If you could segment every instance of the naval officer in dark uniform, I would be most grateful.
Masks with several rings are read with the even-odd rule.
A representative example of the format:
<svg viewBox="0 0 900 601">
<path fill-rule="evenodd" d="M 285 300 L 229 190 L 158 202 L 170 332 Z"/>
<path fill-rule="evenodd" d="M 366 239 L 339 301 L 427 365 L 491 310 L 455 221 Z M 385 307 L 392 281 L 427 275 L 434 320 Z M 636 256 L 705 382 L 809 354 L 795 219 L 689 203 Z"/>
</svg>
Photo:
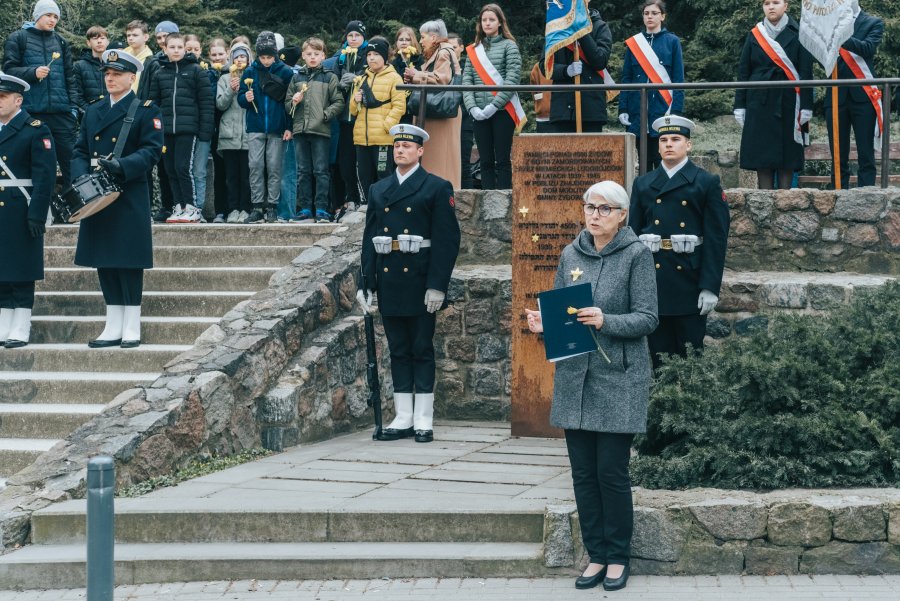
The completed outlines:
<svg viewBox="0 0 900 601">
<path fill-rule="evenodd" d="M 707 316 L 716 306 L 722 280 L 730 220 L 729 210 L 718 177 L 710 174 L 690 161 L 688 155 L 692 147 L 690 138 L 694 125 L 690 120 L 677 116 L 664 116 L 654 121 L 652 126 L 659 134 L 659 146 L 662 162 L 659 168 L 637 179 L 633 182 L 629 224 L 645 245 L 653 252 L 656 271 L 659 309 L 659 326 L 648 339 L 654 368 L 659 366 L 661 352 L 685 356 L 687 343 L 700 350 L 703 346 Z"/>
<path fill-rule="evenodd" d="M 31 86 L 22 79 L 0 73 L 0 343 L 7 348 L 19 348 L 29 343 L 32 311 L 35 293 L 35 280 L 43 279 L 43 235 L 56 173 L 56 158 L 55 145 L 49 128 L 22 109 L 23 95 Z"/>
<path fill-rule="evenodd" d="M 435 368 L 433 339 L 437 312 L 447 306 L 446 294 L 460 246 L 460 229 L 455 213 L 454 191 L 450 182 L 427 172 L 418 164 L 429 136 L 423 129 L 401 123 L 391 128 L 396 172 L 370 186 L 362 253 L 362 281 L 357 296 L 364 311 L 373 312 L 380 309 L 390 352 L 396 417 L 382 432 L 380 440 L 394 440 L 414 436 L 417 442 L 431 442 L 433 438 L 433 420 Z"/>
<path fill-rule="evenodd" d="M 159 162 L 163 146 L 162 117 L 159 108 L 150 101 L 138 101 L 132 90 L 132 84 L 143 67 L 140 61 L 124 52 L 109 50 L 102 55 L 102 67 L 109 98 L 92 104 L 86 111 L 73 157 L 72 170 L 75 178 L 99 169 L 106 169 L 123 190 L 119 198 L 108 207 L 81 221 L 75 260 L 76 265 L 97 268 L 100 285 L 107 307 L 105 328 L 98 338 L 88 344 L 93 348 L 117 346 L 132 348 L 140 345 L 140 319 L 144 269 L 152 268 L 152 248 L 150 206 L 147 179 L 153 166 Z M 137 104 L 134 120 L 119 158 L 111 157 L 130 107 L 136 100 Z"/>
</svg>

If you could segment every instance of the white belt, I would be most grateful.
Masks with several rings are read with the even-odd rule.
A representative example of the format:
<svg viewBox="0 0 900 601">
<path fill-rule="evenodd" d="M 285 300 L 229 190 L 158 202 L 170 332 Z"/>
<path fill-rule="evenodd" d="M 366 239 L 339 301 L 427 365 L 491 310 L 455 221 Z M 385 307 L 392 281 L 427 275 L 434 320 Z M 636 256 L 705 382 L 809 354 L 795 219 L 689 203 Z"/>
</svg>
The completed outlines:
<svg viewBox="0 0 900 601">
<path fill-rule="evenodd" d="M 0 180 L 0 187 L 33 187 L 33 179 L 6 179 L 4 180 Z"/>
<path fill-rule="evenodd" d="M 27 180 L 23 179 L 18 179 L 2 158 L 0 158 L 0 167 L 10 176 L 10 180 L 2 180 L 11 182 L 7 185 L 11 186 L 18 187 L 21 192 L 25 196 L 27 205 L 30 206 L 31 196 L 25 187 L 33 187 L 31 178 Z M 20 183 L 13 183 L 15 182 L 22 182 Z"/>
</svg>

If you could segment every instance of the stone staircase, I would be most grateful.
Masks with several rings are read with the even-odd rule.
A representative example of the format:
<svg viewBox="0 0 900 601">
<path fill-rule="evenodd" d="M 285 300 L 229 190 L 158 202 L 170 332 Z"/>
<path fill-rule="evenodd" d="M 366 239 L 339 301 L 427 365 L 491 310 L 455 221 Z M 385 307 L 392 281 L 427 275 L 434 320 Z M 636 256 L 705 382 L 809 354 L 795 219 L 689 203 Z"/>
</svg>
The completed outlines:
<svg viewBox="0 0 900 601">
<path fill-rule="evenodd" d="M 154 225 L 154 268 L 145 273 L 142 333 L 144 343 L 137 349 L 89 349 L 85 343 L 103 330 L 105 310 L 95 271 L 73 265 L 78 226 L 51 226 L 45 238 L 45 281 L 38 282 L 31 339 L 27 348 L 0 351 L 0 489 L 4 479 L 28 465 L 39 455 L 103 409 L 118 393 L 129 388 L 151 383 L 169 361 L 192 346 L 195 339 L 230 309 L 266 286 L 270 277 L 322 235 L 333 231 L 332 225 L 264 225 L 243 226 L 211 225 Z"/>
</svg>

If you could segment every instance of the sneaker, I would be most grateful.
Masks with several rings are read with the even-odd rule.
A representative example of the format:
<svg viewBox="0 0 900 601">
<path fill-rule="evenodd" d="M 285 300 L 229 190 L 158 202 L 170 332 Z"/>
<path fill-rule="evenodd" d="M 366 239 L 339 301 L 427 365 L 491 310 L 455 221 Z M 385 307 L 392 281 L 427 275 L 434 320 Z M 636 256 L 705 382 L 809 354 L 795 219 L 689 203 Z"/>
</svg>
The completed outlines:
<svg viewBox="0 0 900 601">
<path fill-rule="evenodd" d="M 260 209 L 253 209 L 253 210 L 244 221 L 245 224 L 252 224 L 264 222 L 265 218 L 263 211 Z"/>
<path fill-rule="evenodd" d="M 316 223 L 330 223 L 332 220 L 332 215 L 326 211 L 319 209 L 321 210 L 316 210 Z"/>
<path fill-rule="evenodd" d="M 221 223 L 225 223 L 225 219 L 223 214 L 217 214 L 214 219 L 213 223 L 219 224 Z"/>
<path fill-rule="evenodd" d="M 296 216 L 290 220 L 293 223 L 312 223 L 315 221 L 311 211 L 307 209 L 302 209 Z"/>
<path fill-rule="evenodd" d="M 277 221 L 277 217 L 276 212 L 274 208 L 268 207 L 270 208 L 265 209 L 264 214 L 264 218 L 266 223 L 273 223 Z"/>
<path fill-rule="evenodd" d="M 167 220 L 172 214 L 172 212 L 165 209 L 161 209 L 153 216 L 153 221 L 157 223 L 163 223 L 167 222 Z"/>
<path fill-rule="evenodd" d="M 173 211 L 170 215 L 165 221 L 167 223 L 181 223 L 184 212 L 180 205 L 176 205 Z"/>
<path fill-rule="evenodd" d="M 352 201 L 348 201 L 346 204 L 346 212 L 351 212 L 356 210 L 357 208 L 357 204 Z"/>
<path fill-rule="evenodd" d="M 282 224 L 291 222 L 290 221 L 290 220 L 279 216 L 276 221 Z"/>
<path fill-rule="evenodd" d="M 229 213 L 225 222 L 228 223 L 240 223 L 241 221 L 240 216 L 241 212 L 237 210 L 234 210 Z"/>
<path fill-rule="evenodd" d="M 200 210 L 196 207 L 188 203 L 181 215 L 179 223 L 197 223 L 201 222 L 202 216 Z"/>
<path fill-rule="evenodd" d="M 238 223 L 245 223 L 246 221 L 249 217 L 249 213 L 245 211 L 242 210 L 239 215 L 238 218 Z"/>
</svg>

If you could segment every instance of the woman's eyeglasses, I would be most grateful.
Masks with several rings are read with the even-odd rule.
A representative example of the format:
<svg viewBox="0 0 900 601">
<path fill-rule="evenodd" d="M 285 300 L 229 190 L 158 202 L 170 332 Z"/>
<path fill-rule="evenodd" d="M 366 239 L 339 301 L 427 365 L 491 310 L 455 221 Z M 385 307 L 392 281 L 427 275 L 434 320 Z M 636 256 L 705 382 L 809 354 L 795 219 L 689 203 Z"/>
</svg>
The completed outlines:
<svg viewBox="0 0 900 601">
<path fill-rule="evenodd" d="M 596 205 L 588 203 L 583 203 L 583 209 L 584 213 L 589 216 L 597 212 L 604 217 L 609 216 L 613 210 L 623 210 L 619 207 L 612 207 L 608 205 Z"/>
</svg>

